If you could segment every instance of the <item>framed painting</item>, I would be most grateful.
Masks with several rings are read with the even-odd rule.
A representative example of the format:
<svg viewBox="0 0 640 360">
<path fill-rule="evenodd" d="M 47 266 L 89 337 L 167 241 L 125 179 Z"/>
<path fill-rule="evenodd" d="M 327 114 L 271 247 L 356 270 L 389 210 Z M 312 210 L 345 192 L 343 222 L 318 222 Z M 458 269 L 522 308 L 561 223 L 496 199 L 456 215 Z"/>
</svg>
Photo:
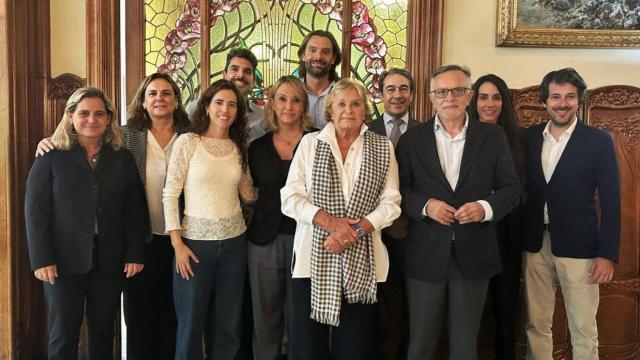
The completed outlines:
<svg viewBox="0 0 640 360">
<path fill-rule="evenodd" d="M 617 48 L 629 48 L 640 47 L 640 0 L 498 0 L 496 46 L 541 47 Z"/>
</svg>

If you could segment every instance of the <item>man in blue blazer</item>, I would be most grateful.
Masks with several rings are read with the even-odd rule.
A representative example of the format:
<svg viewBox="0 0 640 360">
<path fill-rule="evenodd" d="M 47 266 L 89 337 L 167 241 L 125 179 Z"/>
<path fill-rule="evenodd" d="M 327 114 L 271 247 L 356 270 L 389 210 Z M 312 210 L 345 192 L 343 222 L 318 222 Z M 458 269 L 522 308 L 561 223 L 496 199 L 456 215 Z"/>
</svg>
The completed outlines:
<svg viewBox="0 0 640 360">
<path fill-rule="evenodd" d="M 476 359 L 477 337 L 489 279 L 501 270 L 497 239 L 494 223 L 513 209 L 520 199 L 520 186 L 504 133 L 499 126 L 470 120 L 465 110 L 473 95 L 469 69 L 456 65 L 448 65 L 433 71 L 430 82 L 430 99 L 437 111 L 434 118 L 407 131 L 397 145 L 402 209 L 411 221 L 406 242 L 405 270 L 410 332 L 408 359 L 433 359 L 436 353 L 439 335 L 443 320 L 449 325 L 449 359 Z"/>
<path fill-rule="evenodd" d="M 405 240 L 409 219 L 402 214 L 393 224 L 383 230 L 382 239 L 389 253 L 389 271 L 386 282 L 378 284 L 378 294 L 376 342 L 378 349 L 378 359 L 395 359 L 404 358 L 408 339 L 408 314 L 404 284 L 403 269 L 404 263 L 403 259 Z M 382 116 L 370 123 L 369 129 L 380 135 L 387 137 L 396 146 L 401 135 L 419 124 L 416 120 L 410 117 L 409 110 L 412 103 L 415 85 L 412 75 L 406 70 L 398 68 L 392 68 L 380 74 L 379 81 L 384 109 Z"/>
<path fill-rule="evenodd" d="M 599 302 L 599 284 L 610 281 L 614 271 L 614 264 L 618 259 L 620 228 L 620 189 L 618 165 L 611 136 L 603 131 L 583 124 L 576 116 L 586 94 L 586 83 L 574 69 L 567 68 L 547 73 L 541 84 L 539 96 L 550 116 L 550 121 L 530 128 L 526 175 L 527 202 L 525 208 L 523 235 L 525 253 L 523 261 L 528 319 L 526 330 L 528 345 L 528 359 L 551 359 L 553 350 L 552 325 L 557 278 L 561 286 L 568 318 L 574 359 L 598 359 L 598 345 L 596 315 Z M 597 218 L 595 196 L 597 190 L 600 201 L 600 219 Z"/>
</svg>

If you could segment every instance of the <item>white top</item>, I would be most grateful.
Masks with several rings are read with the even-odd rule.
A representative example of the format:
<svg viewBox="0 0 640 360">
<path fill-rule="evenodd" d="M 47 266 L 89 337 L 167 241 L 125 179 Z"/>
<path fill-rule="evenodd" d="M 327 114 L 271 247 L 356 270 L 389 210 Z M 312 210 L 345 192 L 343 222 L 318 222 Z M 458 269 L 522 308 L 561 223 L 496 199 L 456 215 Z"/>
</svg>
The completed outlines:
<svg viewBox="0 0 640 360">
<path fill-rule="evenodd" d="M 558 140 L 557 140 L 550 134 L 549 129 L 551 121 L 547 123 L 543 131 L 543 141 L 541 153 L 541 163 L 545 179 L 548 184 L 553 174 L 561 156 L 577 124 L 577 120 L 575 117 L 572 123 L 560 136 Z M 549 224 L 548 209 L 547 204 L 545 201 L 544 212 L 544 223 Z"/>
<path fill-rule="evenodd" d="M 320 95 L 316 95 L 312 91 L 307 91 L 308 96 L 309 106 L 308 114 L 314 127 L 318 129 L 322 129 L 326 126 L 327 122 L 325 118 L 326 97 L 331 90 L 332 90 L 336 83 L 337 82 L 333 81 L 329 85 Z"/>
<path fill-rule="evenodd" d="M 151 131 L 147 129 L 146 166 L 146 178 L 145 189 L 150 217 L 151 229 L 153 234 L 162 235 L 166 235 L 162 197 L 167 172 L 167 168 L 171 155 L 173 145 L 178 135 L 174 134 L 168 144 L 162 149 L 155 138 Z"/>
<path fill-rule="evenodd" d="M 249 108 L 247 112 L 247 118 L 249 129 L 249 138 L 248 143 L 250 143 L 254 140 L 263 135 L 267 132 L 266 127 L 266 123 L 264 110 L 259 106 L 253 102 L 249 101 Z M 186 108 L 189 118 L 192 119 L 197 107 L 198 100 L 194 100 L 189 102 Z"/>
<path fill-rule="evenodd" d="M 282 212 L 297 221 L 293 250 L 295 262 L 292 275 L 295 278 L 310 278 L 311 249 L 313 238 L 313 218 L 320 208 L 312 204 L 310 198 L 313 186 L 312 179 L 313 164 L 318 140 L 326 141 L 329 145 L 335 160 L 342 187 L 343 196 L 346 204 L 349 200 L 359 174 L 363 156 L 364 134 L 367 129 L 367 125 L 362 125 L 360 135 L 353 143 L 343 164 L 336 137 L 333 123 L 329 122 L 323 130 L 305 135 L 302 139 L 292 161 L 287 180 L 285 185 L 281 190 Z M 398 168 L 392 144 L 389 140 L 389 150 L 390 154 L 389 171 L 381 194 L 376 209 L 364 217 L 374 226 L 375 230 L 372 234 L 374 259 L 377 281 L 385 281 L 388 270 L 388 256 L 387 251 L 381 240 L 381 229 L 390 225 L 401 213 L 400 205 L 401 197 L 399 191 Z"/>
<path fill-rule="evenodd" d="M 387 138 L 388 137 L 390 137 L 391 133 L 392 132 L 394 127 L 393 120 L 394 119 L 396 119 L 387 113 L 385 111 L 383 114 L 383 121 L 385 128 Z M 404 116 L 400 117 L 402 121 L 399 127 L 400 127 L 400 133 L 403 134 L 405 133 L 408 127 L 409 115 L 408 111 Z"/>
<path fill-rule="evenodd" d="M 243 233 L 246 229 L 240 206 L 240 196 L 244 202 L 253 202 L 257 197 L 257 193 L 253 187 L 249 171 L 243 172 L 241 166 L 241 157 L 235 144 L 229 139 L 218 139 L 187 133 L 178 137 L 174 144 L 163 195 L 164 212 L 167 232 L 181 229 L 184 237 L 194 240 L 221 240 L 235 237 Z M 183 190 L 185 199 L 184 217 L 181 225 L 179 218 L 178 198 Z"/>
<path fill-rule="evenodd" d="M 434 128 L 438 156 L 443 171 L 452 189 L 456 189 L 457 183 L 459 178 L 461 162 L 466 141 L 466 132 L 468 128 L 469 120 L 468 114 L 465 114 L 465 124 L 462 131 L 453 137 L 445 130 L 437 114 L 435 115 Z M 482 222 L 493 220 L 493 212 L 489 203 L 484 200 L 478 200 L 477 202 L 483 207 L 485 215 Z M 421 215 L 426 216 L 427 201 Z"/>
</svg>

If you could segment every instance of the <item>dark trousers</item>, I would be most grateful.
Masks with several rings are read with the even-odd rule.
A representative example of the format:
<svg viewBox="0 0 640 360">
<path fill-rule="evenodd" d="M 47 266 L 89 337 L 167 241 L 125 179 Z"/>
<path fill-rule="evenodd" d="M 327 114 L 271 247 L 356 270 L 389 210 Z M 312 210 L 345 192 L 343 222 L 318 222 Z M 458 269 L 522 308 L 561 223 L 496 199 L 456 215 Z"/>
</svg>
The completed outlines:
<svg viewBox="0 0 640 360">
<path fill-rule="evenodd" d="M 202 358 L 202 341 L 205 325 L 209 326 L 208 348 L 212 350 L 207 359 L 236 359 L 240 348 L 242 328 L 242 300 L 244 295 L 247 260 L 247 242 L 244 234 L 234 238 L 216 241 L 182 239 L 199 259 L 199 263 L 191 263 L 195 276 L 186 281 L 174 271 L 174 300 L 178 322 L 176 342 L 176 359 L 189 360 Z M 206 321 L 210 317 L 212 321 Z"/>
<path fill-rule="evenodd" d="M 97 270 L 93 270 L 85 274 L 60 274 L 56 280 L 55 284 L 44 283 L 44 291 L 48 314 L 48 359 L 78 359 L 78 349 L 79 335 L 84 314 L 86 313 L 88 328 L 88 351 L 87 358 L 92 360 L 113 358 L 114 323 L 119 305 L 119 299 L 123 284 L 123 274 L 119 272 L 109 273 Z"/>
<path fill-rule="evenodd" d="M 441 284 L 407 278 L 406 285 L 409 308 L 410 336 L 408 354 L 408 360 L 426 360 L 433 359 L 436 354 L 439 336 L 445 317 L 445 310 L 449 309 L 446 317 L 449 333 L 449 359 L 458 360 L 473 360 L 477 358 L 477 340 L 489 279 L 471 279 L 460 273 L 453 250 L 449 262 L 447 283 Z"/>
<path fill-rule="evenodd" d="M 328 359 L 339 360 L 370 360 L 374 355 L 375 304 L 349 304 L 343 299 L 340 312 L 340 326 L 334 327 L 316 322 L 310 318 L 311 308 L 311 284 L 309 278 L 294 278 L 292 282 L 293 314 L 293 332 L 290 337 L 289 360 L 324 360 Z"/>
<path fill-rule="evenodd" d="M 124 311 L 127 328 L 127 358 L 131 360 L 147 359 L 152 360 L 173 359 L 175 355 L 175 344 L 177 323 L 173 301 L 173 294 L 172 289 L 174 253 L 169 236 L 163 235 L 154 235 L 153 240 L 145 245 L 145 266 L 142 272 L 126 281 L 124 295 Z"/>
<path fill-rule="evenodd" d="M 495 354 L 497 360 L 508 360 L 515 359 L 516 327 L 516 321 L 519 308 L 519 296 L 520 276 L 521 258 L 519 253 L 508 260 L 503 262 L 503 271 L 490 279 L 488 296 L 494 320 L 495 334 Z"/>
<path fill-rule="evenodd" d="M 408 309 L 405 286 L 405 280 L 403 271 L 405 239 L 394 239 L 383 233 L 382 239 L 389 253 L 389 270 L 386 282 L 378 284 L 378 300 L 376 312 L 376 358 L 380 360 L 395 360 L 406 359 L 406 353 L 408 342 L 409 328 Z"/>
</svg>

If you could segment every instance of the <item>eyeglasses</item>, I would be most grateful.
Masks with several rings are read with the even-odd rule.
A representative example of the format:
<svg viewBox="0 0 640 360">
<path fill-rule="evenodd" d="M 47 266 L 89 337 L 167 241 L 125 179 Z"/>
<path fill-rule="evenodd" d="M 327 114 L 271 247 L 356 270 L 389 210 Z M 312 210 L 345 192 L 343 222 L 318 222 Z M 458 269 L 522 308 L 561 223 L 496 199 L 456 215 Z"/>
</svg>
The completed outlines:
<svg viewBox="0 0 640 360">
<path fill-rule="evenodd" d="M 429 93 L 433 94 L 436 98 L 446 98 L 449 92 L 451 92 L 452 93 L 454 97 L 460 97 L 464 95 L 465 95 L 466 91 L 471 89 L 463 87 L 455 87 L 457 88 L 445 89 L 440 89 L 434 90 Z"/>
</svg>

